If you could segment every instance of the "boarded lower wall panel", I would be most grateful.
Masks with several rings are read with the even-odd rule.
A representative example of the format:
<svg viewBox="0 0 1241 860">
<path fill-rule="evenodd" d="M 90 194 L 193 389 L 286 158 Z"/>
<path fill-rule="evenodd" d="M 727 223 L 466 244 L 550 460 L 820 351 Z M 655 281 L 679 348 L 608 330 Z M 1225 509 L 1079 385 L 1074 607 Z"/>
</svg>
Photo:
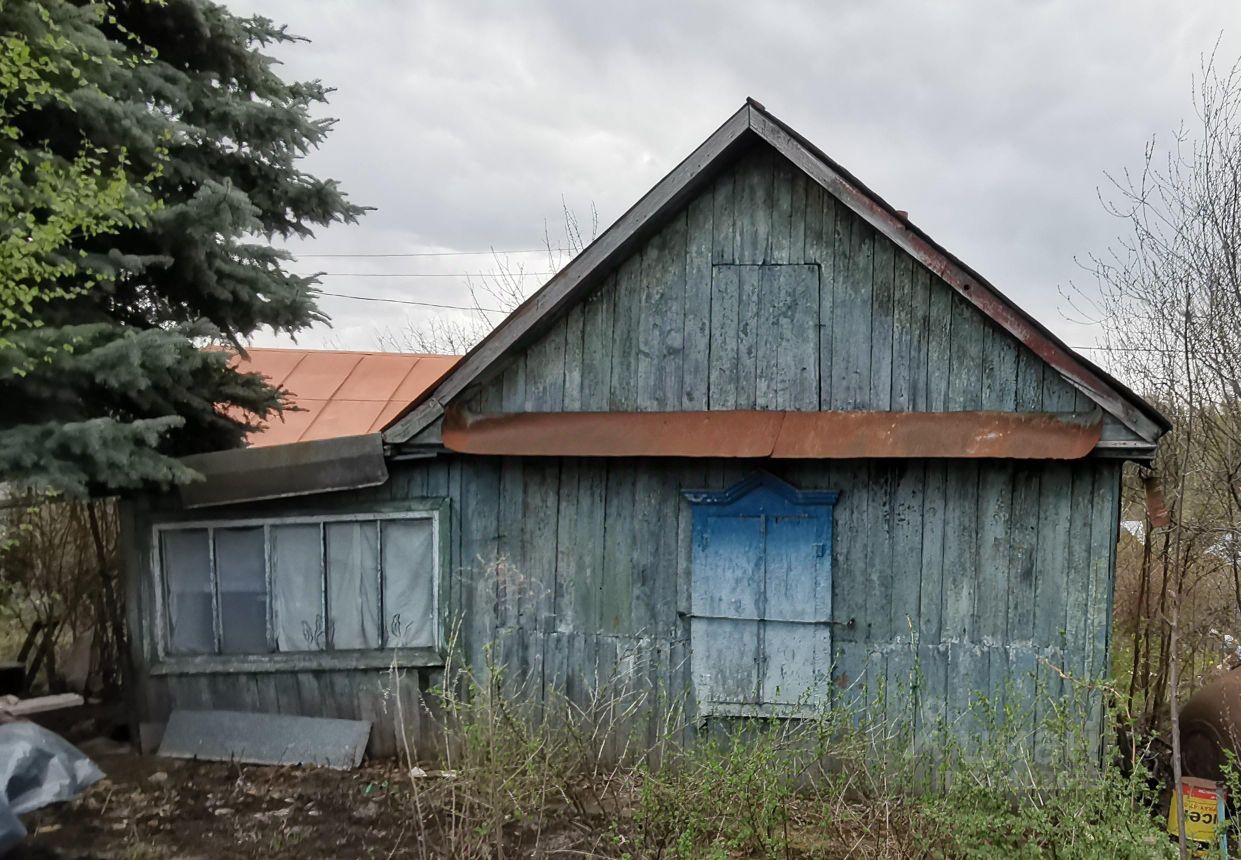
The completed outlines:
<svg viewBox="0 0 1241 860">
<path fill-rule="evenodd" d="M 833 537 L 833 603 L 836 620 L 855 624 L 835 627 L 832 700 L 839 705 L 915 714 L 918 734 L 928 744 L 945 723 L 968 729 L 961 721 L 974 694 L 1029 696 L 1037 686 L 1062 688 L 1058 667 L 1087 678 L 1105 674 L 1120 466 L 1107 460 L 1064 464 L 929 461 L 754 464 L 740 461 L 518 460 L 462 458 L 440 463 L 399 463 L 389 486 L 349 496 L 348 505 L 400 504 L 399 494 L 444 493 L 450 500 L 451 569 L 444 597 L 451 641 L 481 678 L 490 662 L 503 668 L 507 689 L 556 705 L 564 696 L 581 708 L 600 697 L 657 691 L 662 706 L 680 708 L 673 732 L 690 737 L 697 731 L 689 679 L 690 508 L 681 490 L 725 488 L 762 465 L 799 488 L 839 490 Z M 165 676 L 137 673 L 140 719 L 162 721 L 170 709 L 214 707 L 372 719 L 371 753 L 390 756 L 400 748 L 402 723 L 416 753 L 442 748 L 442 733 L 428 710 L 439 669 L 406 669 L 397 678 L 378 670 Z M 130 556 L 130 591 L 140 632 L 134 643 L 152 645 L 150 562 L 141 546 Z M 667 727 L 648 711 L 623 728 L 651 741 Z M 151 523 L 151 514 L 138 510 L 126 528 L 128 546 Z M 150 652 L 138 646 L 135 659 L 142 668 Z"/>
</svg>

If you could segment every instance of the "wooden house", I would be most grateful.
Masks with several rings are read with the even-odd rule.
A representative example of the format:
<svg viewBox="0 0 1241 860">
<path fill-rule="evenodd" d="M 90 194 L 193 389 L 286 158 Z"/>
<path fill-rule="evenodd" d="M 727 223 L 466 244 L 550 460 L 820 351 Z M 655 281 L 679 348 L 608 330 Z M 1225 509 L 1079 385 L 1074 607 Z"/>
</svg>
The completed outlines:
<svg viewBox="0 0 1241 860">
<path fill-rule="evenodd" d="M 195 460 L 208 479 L 173 496 L 133 498 L 125 506 L 129 614 L 138 719 L 158 723 L 174 708 L 223 708 L 373 719 L 373 752 L 393 751 L 393 692 L 401 698 L 417 742 L 432 743 L 427 710 L 450 649 L 477 668 L 492 654 L 506 676 L 531 696 L 580 698 L 616 679 L 684 696 L 692 726 L 748 714 L 797 716 L 822 707 L 866 707 L 866 690 L 904 685 L 917 665 L 919 731 L 962 712 L 974 693 L 1027 688 L 1037 676 L 1059 691 L 1058 666 L 1081 677 L 1106 674 L 1122 462 L 1149 459 L 1169 424 L 1156 410 L 1073 350 L 805 139 L 754 102 L 749 102 L 476 347 L 369 433 L 207 455 Z M 390 667 L 403 670 L 392 691 Z"/>
</svg>

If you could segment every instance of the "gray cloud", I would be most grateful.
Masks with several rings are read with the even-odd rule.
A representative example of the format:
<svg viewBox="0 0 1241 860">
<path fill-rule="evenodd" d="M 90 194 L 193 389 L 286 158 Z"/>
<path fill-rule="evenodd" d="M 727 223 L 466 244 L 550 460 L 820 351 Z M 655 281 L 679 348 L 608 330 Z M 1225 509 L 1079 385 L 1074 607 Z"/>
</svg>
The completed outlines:
<svg viewBox="0 0 1241 860">
<path fill-rule="evenodd" d="M 378 207 L 356 227 L 335 227 L 294 249 L 303 253 L 539 247 L 546 223 L 558 228 L 562 199 L 584 216 L 593 202 L 605 228 L 749 96 L 760 99 L 1072 343 L 1090 342 L 1092 333 L 1062 318 L 1057 287 L 1082 276 L 1073 259 L 1105 248 L 1119 228 L 1096 200 L 1105 171 L 1135 166 L 1150 135 L 1167 134 L 1191 114 L 1190 79 L 1222 30 L 1221 56 L 1228 62 L 1241 53 L 1241 8 L 1229 0 L 1179 4 L 1159 0 L 940 2 L 617 3 L 357 0 L 235 0 L 230 7 L 271 17 L 312 40 L 278 52 L 290 76 L 319 78 L 337 88 L 328 112 L 341 120 L 327 144 L 307 160 L 309 169 L 338 178 L 358 202 Z M 374 348 L 376 329 L 442 312 L 325 298 L 336 327 L 304 334 L 303 344 Z M 452 303 L 465 296 L 459 279 L 362 279 L 326 278 L 325 290 Z M 487 258 L 305 260 L 302 266 L 339 272 L 462 272 L 488 267 Z M 546 268 L 537 255 L 528 268 Z"/>
</svg>

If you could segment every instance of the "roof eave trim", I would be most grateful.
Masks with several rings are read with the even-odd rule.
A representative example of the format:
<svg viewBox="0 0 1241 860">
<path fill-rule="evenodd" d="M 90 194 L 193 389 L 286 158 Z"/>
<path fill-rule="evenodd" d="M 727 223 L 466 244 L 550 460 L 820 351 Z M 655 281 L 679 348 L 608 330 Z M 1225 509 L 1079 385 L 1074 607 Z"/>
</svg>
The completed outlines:
<svg viewBox="0 0 1241 860">
<path fill-rule="evenodd" d="M 625 253 L 645 227 L 654 219 L 680 204 L 695 180 L 744 137 L 750 135 L 750 105 L 745 104 L 610 227 L 503 321 L 484 339 L 452 368 L 440 382 L 389 424 L 382 433 L 387 444 L 400 444 L 410 439 L 443 412 L 443 407 L 481 375 L 519 341 L 544 317 L 555 313 L 573 299 L 578 289 L 612 259 Z"/>
</svg>

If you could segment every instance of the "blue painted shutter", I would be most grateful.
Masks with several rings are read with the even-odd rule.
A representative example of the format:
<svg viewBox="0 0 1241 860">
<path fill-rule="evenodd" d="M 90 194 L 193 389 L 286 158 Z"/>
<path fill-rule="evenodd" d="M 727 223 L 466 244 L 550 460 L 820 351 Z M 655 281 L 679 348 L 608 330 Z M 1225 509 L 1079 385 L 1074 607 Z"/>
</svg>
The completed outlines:
<svg viewBox="0 0 1241 860">
<path fill-rule="evenodd" d="M 821 515 L 805 516 L 772 516 L 767 519 L 765 554 L 766 607 L 763 616 L 763 665 L 761 699 L 765 703 L 788 704 L 813 704 L 822 698 L 826 671 L 831 661 L 831 626 L 826 623 L 831 617 L 831 591 L 826 569 L 824 519 Z"/>
<path fill-rule="evenodd" d="M 691 653 L 695 687 L 711 702 L 755 705 L 759 700 L 759 670 L 761 657 L 759 643 L 763 566 L 763 517 L 707 516 L 697 540 L 692 594 L 694 618 L 691 628 Z"/>
<path fill-rule="evenodd" d="M 834 492 L 801 493 L 769 476 L 758 476 L 722 493 L 687 493 L 695 505 L 692 588 L 691 668 L 700 710 L 705 713 L 735 714 L 796 711 L 799 706 L 809 709 L 825 700 L 831 660 L 831 515 Z"/>
</svg>

